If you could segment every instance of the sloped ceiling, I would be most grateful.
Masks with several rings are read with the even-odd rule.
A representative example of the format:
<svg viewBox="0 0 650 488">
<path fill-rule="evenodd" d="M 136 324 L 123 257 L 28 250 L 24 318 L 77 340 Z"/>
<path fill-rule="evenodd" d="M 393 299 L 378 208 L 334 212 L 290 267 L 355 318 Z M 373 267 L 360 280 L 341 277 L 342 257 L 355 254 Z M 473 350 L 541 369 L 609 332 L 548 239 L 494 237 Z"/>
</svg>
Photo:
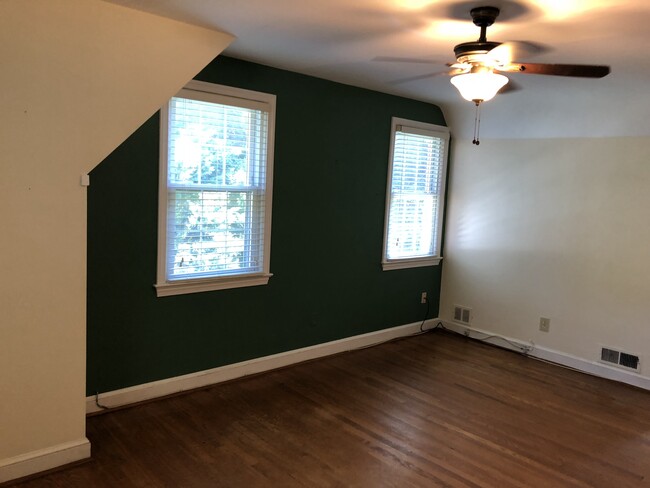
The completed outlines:
<svg viewBox="0 0 650 488">
<path fill-rule="evenodd" d="M 500 7 L 501 14 L 495 25 L 488 30 L 488 38 L 496 41 L 527 40 L 547 47 L 543 54 L 527 61 L 611 65 L 612 73 L 604 79 L 596 80 L 514 74 L 509 76 L 521 89 L 498 97 L 483 106 L 482 138 L 592 137 L 650 135 L 648 87 L 650 83 L 650 3 L 646 0 L 494 0 L 475 1 L 421 0 L 303 0 L 133 0 L 111 0 L 115 3 L 231 33 L 237 38 L 224 54 L 340 82 L 436 103 L 443 109 L 456 137 L 471 137 L 474 113 L 473 104 L 462 100 L 445 75 L 427 76 L 446 71 L 445 63 L 453 60 L 453 45 L 478 39 L 478 29 L 470 21 L 469 12 L 473 7 L 488 5 Z M 399 61 L 380 61 L 379 57 L 412 58 Z"/>
</svg>

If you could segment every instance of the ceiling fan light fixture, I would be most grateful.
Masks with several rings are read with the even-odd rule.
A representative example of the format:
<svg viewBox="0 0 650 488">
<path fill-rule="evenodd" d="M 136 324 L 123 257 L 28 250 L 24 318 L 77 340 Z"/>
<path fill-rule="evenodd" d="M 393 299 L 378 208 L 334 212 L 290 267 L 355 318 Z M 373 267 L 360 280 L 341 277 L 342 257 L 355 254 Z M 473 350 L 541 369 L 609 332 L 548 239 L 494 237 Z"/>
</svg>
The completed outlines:
<svg viewBox="0 0 650 488">
<path fill-rule="evenodd" d="M 458 90 L 464 99 L 477 103 L 485 102 L 492 99 L 502 87 L 506 85 L 509 81 L 507 77 L 503 75 L 491 72 L 472 72 L 453 76 L 450 81 Z"/>
</svg>

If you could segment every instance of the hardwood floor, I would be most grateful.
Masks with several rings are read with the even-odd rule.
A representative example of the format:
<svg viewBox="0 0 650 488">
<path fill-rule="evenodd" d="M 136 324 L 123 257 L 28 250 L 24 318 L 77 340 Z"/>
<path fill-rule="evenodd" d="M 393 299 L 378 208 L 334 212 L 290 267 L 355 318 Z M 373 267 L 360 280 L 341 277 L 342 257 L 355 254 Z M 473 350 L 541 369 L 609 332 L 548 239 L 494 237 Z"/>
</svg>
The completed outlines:
<svg viewBox="0 0 650 488">
<path fill-rule="evenodd" d="M 89 418 L 87 433 L 92 445 L 93 461 L 15 485 L 21 487 L 270 487 L 635 487 L 650 486 L 650 393 L 551 365 L 441 331 L 431 333 L 296 366 Z"/>
</svg>

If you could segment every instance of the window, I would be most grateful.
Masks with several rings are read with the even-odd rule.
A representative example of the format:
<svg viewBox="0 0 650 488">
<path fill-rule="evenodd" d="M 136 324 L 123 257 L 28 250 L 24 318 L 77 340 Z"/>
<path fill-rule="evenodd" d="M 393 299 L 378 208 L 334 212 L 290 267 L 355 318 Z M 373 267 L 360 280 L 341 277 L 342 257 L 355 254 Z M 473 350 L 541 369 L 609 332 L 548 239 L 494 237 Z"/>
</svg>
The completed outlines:
<svg viewBox="0 0 650 488">
<path fill-rule="evenodd" d="M 157 295 L 162 296 L 266 284 L 269 279 L 273 141 L 275 106 L 275 96 L 192 80 L 161 111 L 161 152 L 160 175 Z"/>
<path fill-rule="evenodd" d="M 384 270 L 436 265 L 441 261 L 440 249 L 444 199 L 444 193 L 449 132 L 445 127 L 397 118 L 393 118 L 392 123 L 383 257 L 382 264 Z"/>
</svg>

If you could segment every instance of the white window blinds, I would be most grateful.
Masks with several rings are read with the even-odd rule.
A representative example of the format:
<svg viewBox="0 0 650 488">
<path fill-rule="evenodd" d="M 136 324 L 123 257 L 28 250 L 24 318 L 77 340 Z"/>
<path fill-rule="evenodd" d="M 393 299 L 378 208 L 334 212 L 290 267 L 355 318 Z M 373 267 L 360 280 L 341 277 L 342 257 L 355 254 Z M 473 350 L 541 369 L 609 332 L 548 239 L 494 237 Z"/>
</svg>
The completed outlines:
<svg viewBox="0 0 650 488">
<path fill-rule="evenodd" d="M 270 106 L 256 101 L 185 89 L 169 102 L 166 116 L 167 128 L 165 192 L 165 206 L 164 267 L 165 281 L 226 277 L 249 274 L 268 273 L 268 241 L 270 234 L 270 217 L 267 207 L 270 203 L 267 175 L 269 156 L 269 130 Z"/>
<path fill-rule="evenodd" d="M 390 264 L 400 263 L 397 267 L 437 264 L 440 254 L 441 231 L 444 199 L 444 185 L 448 136 L 448 132 L 430 129 L 422 126 L 435 127 L 428 124 L 414 123 L 410 126 L 403 123 L 396 123 L 394 118 L 394 123 L 387 202 L 387 212 L 383 267 L 390 270 Z"/>
</svg>

